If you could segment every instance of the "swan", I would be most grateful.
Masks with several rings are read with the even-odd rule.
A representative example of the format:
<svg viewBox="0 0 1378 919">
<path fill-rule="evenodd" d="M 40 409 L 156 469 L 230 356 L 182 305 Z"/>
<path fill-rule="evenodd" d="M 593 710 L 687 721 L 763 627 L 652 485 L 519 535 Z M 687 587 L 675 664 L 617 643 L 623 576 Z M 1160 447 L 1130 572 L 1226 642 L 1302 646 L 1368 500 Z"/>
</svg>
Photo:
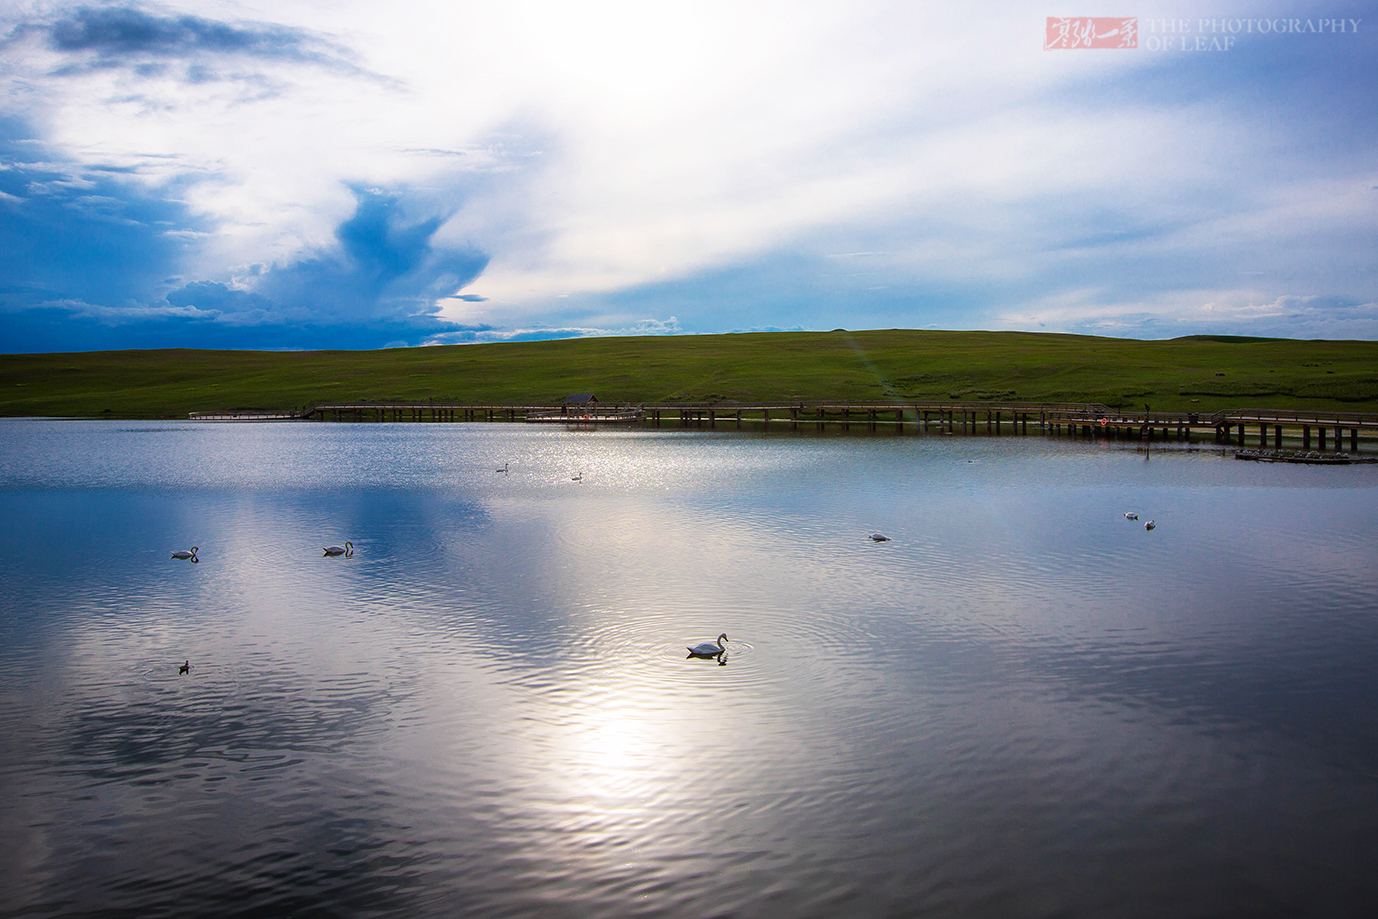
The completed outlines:
<svg viewBox="0 0 1378 919">
<path fill-rule="evenodd" d="M 876 542 L 891 541 L 891 538 L 879 533 L 874 533 L 870 535 L 870 539 Z"/>
<path fill-rule="evenodd" d="M 171 558 L 185 560 L 189 559 L 193 561 L 197 560 L 198 547 L 193 546 L 190 551 L 184 550 L 176 550 L 171 553 Z"/>
<path fill-rule="evenodd" d="M 1137 513 L 1131 512 L 1125 512 L 1123 516 L 1128 520 L 1138 520 L 1139 518 Z"/>
<path fill-rule="evenodd" d="M 1149 520 L 1145 525 L 1145 529 L 1149 531 L 1153 530 L 1156 526 L 1155 520 Z"/>
<path fill-rule="evenodd" d="M 571 477 L 571 481 L 581 482 L 583 478 L 582 471 L 579 472 L 579 473 Z"/>
<path fill-rule="evenodd" d="M 190 667 L 189 664 L 189 659 L 184 664 L 179 667 L 179 674 L 189 674 Z"/>
<path fill-rule="evenodd" d="M 716 656 L 722 653 L 726 650 L 722 643 L 728 640 L 727 633 L 722 633 L 715 642 L 704 642 L 696 646 L 688 648 L 690 655 L 700 657 L 709 657 Z"/>
<path fill-rule="evenodd" d="M 352 557 L 353 553 L 352 542 L 346 541 L 343 547 L 337 545 L 333 546 L 323 547 L 324 557 L 335 557 L 339 556 Z"/>
<path fill-rule="evenodd" d="M 509 469 L 508 470 L 509 463 L 505 462 L 503 467 L 495 470 L 498 473 L 508 473 Z"/>
</svg>

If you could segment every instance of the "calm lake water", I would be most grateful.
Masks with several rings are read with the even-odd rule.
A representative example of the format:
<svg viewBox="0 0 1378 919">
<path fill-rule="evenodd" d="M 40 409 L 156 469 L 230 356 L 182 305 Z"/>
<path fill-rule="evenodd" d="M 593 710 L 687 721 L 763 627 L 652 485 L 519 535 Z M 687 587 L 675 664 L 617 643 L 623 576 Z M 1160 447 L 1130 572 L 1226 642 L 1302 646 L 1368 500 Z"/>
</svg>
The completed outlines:
<svg viewBox="0 0 1378 919">
<path fill-rule="evenodd" d="M 1378 899 L 1378 469 L 1241 464 L 1213 445 L 1171 450 L 1029 437 L 771 435 L 647 430 L 578 432 L 514 425 L 235 425 L 7 420 L 0 422 L 0 906 L 4 916 L 840 916 L 1125 917 L 1361 915 Z M 725 661 L 686 659 L 685 646 L 729 634 Z M 324 558 L 320 547 L 348 540 L 353 558 Z M 168 557 L 196 544 L 198 564 Z"/>
</svg>

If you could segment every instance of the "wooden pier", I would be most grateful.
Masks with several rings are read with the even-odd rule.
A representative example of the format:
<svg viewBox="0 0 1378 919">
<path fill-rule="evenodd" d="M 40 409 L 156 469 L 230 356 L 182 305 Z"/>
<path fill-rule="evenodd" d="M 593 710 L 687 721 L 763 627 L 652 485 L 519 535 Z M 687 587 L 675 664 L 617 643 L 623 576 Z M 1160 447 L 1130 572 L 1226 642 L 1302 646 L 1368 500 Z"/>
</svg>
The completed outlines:
<svg viewBox="0 0 1378 919">
<path fill-rule="evenodd" d="M 1123 412 L 1095 403 L 1035 403 L 950 401 L 794 401 L 604 404 L 574 412 L 557 403 L 323 402 L 289 413 L 219 411 L 190 413 L 193 420 L 296 420 L 352 422 L 539 422 L 575 425 L 616 423 L 689 428 L 756 427 L 765 430 L 861 430 L 897 434 L 1034 435 L 1153 441 L 1208 439 L 1223 444 L 1281 449 L 1284 441 L 1300 443 L 1301 451 L 1336 452 L 1358 452 L 1361 437 L 1378 436 L 1378 414 L 1340 413 L 1246 409 L 1207 413 L 1179 412 Z"/>
<path fill-rule="evenodd" d="M 226 410 L 222 411 L 189 412 L 189 420 L 207 421 L 226 421 L 239 422 L 295 420 L 301 418 L 302 414 L 297 412 L 241 411 Z"/>
</svg>

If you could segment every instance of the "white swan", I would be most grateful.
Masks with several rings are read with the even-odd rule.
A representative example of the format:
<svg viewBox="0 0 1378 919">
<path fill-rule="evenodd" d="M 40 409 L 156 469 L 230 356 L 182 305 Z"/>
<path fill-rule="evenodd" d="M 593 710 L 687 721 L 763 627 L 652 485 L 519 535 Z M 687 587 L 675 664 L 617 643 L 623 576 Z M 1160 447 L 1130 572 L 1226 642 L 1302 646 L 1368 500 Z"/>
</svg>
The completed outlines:
<svg viewBox="0 0 1378 919">
<path fill-rule="evenodd" d="M 571 477 L 571 481 L 581 482 L 583 478 L 582 471 L 579 472 L 579 473 Z"/>
<path fill-rule="evenodd" d="M 876 542 L 891 541 L 891 538 L 879 533 L 873 533 L 869 538 Z"/>
<path fill-rule="evenodd" d="M 1139 518 L 1137 513 L 1131 512 L 1125 512 L 1123 516 L 1128 520 L 1138 520 Z"/>
<path fill-rule="evenodd" d="M 184 550 L 176 550 L 171 553 L 171 558 L 184 560 L 189 559 L 193 561 L 197 560 L 198 547 L 193 546 L 190 551 Z"/>
<path fill-rule="evenodd" d="M 509 469 L 509 463 L 505 462 L 503 467 L 495 470 L 496 472 L 501 473 L 508 473 Z"/>
<path fill-rule="evenodd" d="M 353 551 L 352 542 L 346 541 L 344 547 L 336 545 L 323 548 L 324 557 L 336 557 L 341 556 L 348 557 L 352 557 Z"/>
<path fill-rule="evenodd" d="M 722 653 L 726 650 L 722 643 L 728 640 L 726 633 L 722 633 L 715 642 L 704 642 L 696 646 L 687 648 L 692 656 L 709 657 L 715 656 Z"/>
</svg>

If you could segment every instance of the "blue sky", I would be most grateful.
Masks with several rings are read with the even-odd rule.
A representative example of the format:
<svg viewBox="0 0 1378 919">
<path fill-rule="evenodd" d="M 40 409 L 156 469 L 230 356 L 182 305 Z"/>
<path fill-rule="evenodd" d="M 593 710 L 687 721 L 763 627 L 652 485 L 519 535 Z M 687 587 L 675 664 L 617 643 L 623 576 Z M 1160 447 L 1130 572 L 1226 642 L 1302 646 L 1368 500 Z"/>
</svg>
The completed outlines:
<svg viewBox="0 0 1378 919">
<path fill-rule="evenodd" d="M 36 3 L 0 1 L 0 351 L 17 352 L 141 347 L 356 348 L 597 335 L 847 328 L 1026 329 L 1151 338 L 1203 333 L 1378 339 L 1378 105 L 1378 4 L 1219 3 L 949 4 L 836 2 L 543 3 Z M 1043 50 L 1047 16 L 1137 16 L 1138 49 Z"/>
</svg>

